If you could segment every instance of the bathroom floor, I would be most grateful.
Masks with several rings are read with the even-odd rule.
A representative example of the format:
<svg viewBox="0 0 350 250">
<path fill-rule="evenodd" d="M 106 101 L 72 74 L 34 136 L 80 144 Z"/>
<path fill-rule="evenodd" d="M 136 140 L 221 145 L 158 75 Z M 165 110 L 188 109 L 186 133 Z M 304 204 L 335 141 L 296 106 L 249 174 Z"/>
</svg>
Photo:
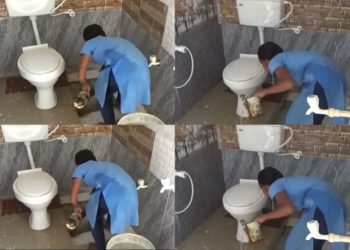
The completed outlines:
<svg viewBox="0 0 350 250">
<path fill-rule="evenodd" d="M 59 207 L 55 206 L 48 210 L 51 220 L 51 224 L 49 228 L 44 230 L 38 231 L 32 230 L 29 226 L 28 220 L 29 214 L 27 211 L 20 211 L 7 215 L 0 216 L 0 249 L 88 249 L 92 247 L 94 242 L 86 219 L 82 221 L 79 227 L 79 231 L 75 237 L 71 237 L 64 226 L 65 219 L 69 216 L 72 211 L 71 205 L 63 205 Z M 110 239 L 111 235 L 106 229 L 105 232 L 106 239 Z M 0 211 L 3 212 L 3 202 L 0 202 Z"/>
<path fill-rule="evenodd" d="M 26 86 L 20 78 L 16 84 L 16 78 L 4 78 L 0 79 L 0 122 L 3 124 L 81 124 L 96 124 L 103 123 L 103 119 L 99 111 L 99 107 L 96 98 L 91 98 L 85 112 L 83 116 L 80 117 L 73 106 L 73 99 L 77 96 L 81 89 L 80 85 L 76 78 L 76 74 L 67 75 L 67 77 L 63 78 L 65 82 L 54 87 L 58 98 L 58 105 L 52 109 L 48 110 L 40 110 L 35 107 L 34 102 L 35 89 L 29 84 Z M 120 112 L 116 109 L 115 110 L 116 119 L 120 119 L 122 116 Z M 12 83 L 13 86 L 9 86 L 8 83 Z M 139 112 L 145 112 L 142 108 Z"/>
<path fill-rule="evenodd" d="M 203 223 L 180 245 L 178 249 L 183 250 L 199 249 L 208 250 L 217 250 L 215 249 L 226 250 L 238 249 L 243 250 L 283 250 L 286 240 L 291 228 L 287 227 L 283 229 L 277 227 L 267 226 L 262 228 L 264 240 L 254 244 L 242 244 L 236 240 L 236 235 L 237 221 L 230 217 L 222 206 Z M 328 246 L 325 246 L 324 249 L 332 249 Z"/>
<path fill-rule="evenodd" d="M 264 115 L 253 119 L 243 118 L 239 117 L 236 113 L 237 96 L 231 92 L 227 91 L 227 87 L 224 83 L 220 83 L 215 87 L 205 96 L 187 112 L 187 114 L 178 122 L 181 124 L 198 124 L 196 123 L 205 124 L 283 124 L 285 115 L 288 109 L 284 108 L 285 102 L 263 101 L 262 105 L 264 111 Z"/>
</svg>

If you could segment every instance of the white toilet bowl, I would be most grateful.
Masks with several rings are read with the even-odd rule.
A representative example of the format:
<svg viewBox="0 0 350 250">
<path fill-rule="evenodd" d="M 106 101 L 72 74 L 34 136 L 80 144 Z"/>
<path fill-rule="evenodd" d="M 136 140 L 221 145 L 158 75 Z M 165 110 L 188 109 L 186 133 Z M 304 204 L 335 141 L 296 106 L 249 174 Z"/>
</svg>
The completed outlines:
<svg viewBox="0 0 350 250">
<path fill-rule="evenodd" d="M 50 225 L 50 217 L 47 212 L 47 208 L 57 193 L 57 184 L 55 180 L 47 173 L 43 171 L 39 168 L 35 168 L 37 169 L 26 170 L 18 172 L 18 176 L 13 184 L 13 189 L 17 200 L 23 203 L 27 207 L 31 210 L 31 214 L 29 218 L 29 223 L 30 227 L 34 230 L 42 230 L 48 228 Z"/>
<path fill-rule="evenodd" d="M 251 97 L 260 87 L 266 79 L 267 74 L 258 59 L 257 55 L 249 55 L 241 54 L 240 58 L 232 62 L 226 66 L 223 72 L 223 78 L 225 85 L 229 87 L 237 96 L 238 102 L 237 101 L 236 115 L 243 117 L 248 117 L 249 115 L 240 97 L 242 95 L 247 97 Z"/>
<path fill-rule="evenodd" d="M 51 48 L 46 44 L 42 44 L 44 45 L 40 45 L 25 47 L 23 49 L 23 54 L 19 57 L 18 61 L 18 65 L 19 71 L 21 76 L 28 81 L 34 86 L 36 87 L 37 91 L 34 102 L 38 109 L 51 109 L 57 105 L 57 98 L 56 94 L 54 90 L 54 86 L 57 81 L 65 69 L 65 64 L 64 60 L 60 54 L 52 48 Z"/>
<path fill-rule="evenodd" d="M 230 213 L 237 221 L 237 228 L 236 239 L 241 242 L 248 243 L 249 239 L 244 230 L 242 226 L 241 221 L 248 223 L 252 221 L 260 214 L 262 209 L 266 204 L 266 199 L 261 189 L 256 181 L 252 180 L 241 180 L 240 184 L 236 185 L 232 187 L 226 191 L 223 197 L 223 205 L 226 211 Z"/>
</svg>

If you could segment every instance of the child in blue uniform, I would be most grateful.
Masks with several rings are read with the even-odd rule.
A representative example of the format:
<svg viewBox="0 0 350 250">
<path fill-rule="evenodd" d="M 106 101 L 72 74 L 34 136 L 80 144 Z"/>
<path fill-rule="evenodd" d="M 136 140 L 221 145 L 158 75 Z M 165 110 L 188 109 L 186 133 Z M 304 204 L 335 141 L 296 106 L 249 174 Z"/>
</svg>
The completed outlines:
<svg viewBox="0 0 350 250">
<path fill-rule="evenodd" d="M 276 168 L 268 167 L 258 173 L 258 182 L 265 195 L 273 200 L 276 205 L 276 209 L 270 213 L 264 214 L 255 219 L 258 223 L 263 223 L 269 220 L 286 217 L 294 213 L 295 211 L 302 212 L 301 218 L 293 228 L 287 240 L 285 250 L 321 250 L 325 241 L 313 239 L 309 241 L 305 239 L 309 232 L 307 226 L 307 222 L 311 220 L 317 220 L 320 225 L 320 234 L 326 234 L 333 233 L 341 235 L 346 235 L 346 217 L 347 209 L 345 204 L 339 195 L 325 182 L 317 178 L 311 177 L 284 177 Z M 335 243 L 332 250 L 345 250 L 346 244 L 342 243 Z"/>
<path fill-rule="evenodd" d="M 106 245 L 103 227 L 103 215 L 108 214 L 110 225 L 111 234 L 117 234 L 124 233 L 128 226 L 138 226 L 139 222 L 138 211 L 138 196 L 135 182 L 132 179 L 121 167 L 112 163 L 104 162 L 98 162 L 92 152 L 88 150 L 83 150 L 76 153 L 75 160 L 78 166 L 75 170 L 73 176 L 73 181 L 71 197 L 71 202 L 77 213 L 82 213 L 83 210 L 77 199 L 80 187 L 84 184 L 94 189 L 86 207 L 86 213 L 91 229 L 96 245 L 97 249 L 105 249 Z"/>
<path fill-rule="evenodd" d="M 310 108 L 307 102 L 307 97 L 311 95 L 317 95 L 320 100 L 320 108 L 325 109 L 332 108 L 344 110 L 346 106 L 346 95 L 347 83 L 345 77 L 337 67 L 327 58 L 316 52 L 303 51 L 283 52 L 282 48 L 273 42 L 267 42 L 258 48 L 258 56 L 265 70 L 270 72 L 273 76 L 276 84 L 268 88 L 259 90 L 256 94 L 260 99 L 268 95 L 280 93 L 290 90 L 296 86 L 302 86 L 301 92 L 293 103 L 288 112 L 286 118 L 285 123 L 289 125 L 320 125 L 325 117 L 322 115 L 306 115 L 306 111 Z M 333 118 L 333 124 L 346 124 L 347 119 L 343 118 Z"/>
<path fill-rule="evenodd" d="M 136 112 L 139 105 L 151 105 L 150 82 L 150 75 L 148 62 L 144 55 L 130 42 L 124 39 L 111 37 L 107 37 L 102 28 L 96 24 L 87 26 L 84 30 L 84 40 L 86 41 L 81 51 L 82 59 L 80 67 L 79 78 L 84 90 L 90 92 L 91 86 L 86 79 L 86 73 L 91 59 L 93 59 L 99 64 L 103 66 L 95 86 L 95 94 L 99 104 L 105 124 L 116 124 L 113 107 L 113 97 L 115 92 L 118 92 L 120 100 L 121 112 L 123 114 Z"/>
</svg>

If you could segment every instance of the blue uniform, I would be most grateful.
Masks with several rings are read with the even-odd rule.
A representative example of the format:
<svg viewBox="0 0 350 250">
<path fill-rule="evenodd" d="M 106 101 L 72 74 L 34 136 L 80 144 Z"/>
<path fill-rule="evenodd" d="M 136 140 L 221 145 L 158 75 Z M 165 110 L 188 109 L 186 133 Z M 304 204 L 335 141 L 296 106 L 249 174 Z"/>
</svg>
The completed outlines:
<svg viewBox="0 0 350 250">
<path fill-rule="evenodd" d="M 295 226 L 290 234 L 286 243 L 286 250 L 312 250 L 314 242 L 312 240 L 308 241 L 305 239 L 309 232 L 307 228 L 307 222 L 314 219 L 315 210 L 318 209 L 323 213 L 329 233 L 333 233 L 341 235 L 346 235 L 346 217 L 347 209 L 345 204 L 339 196 L 328 184 L 317 178 L 311 177 L 286 177 L 276 180 L 269 188 L 269 195 L 272 200 L 280 192 L 285 193 L 294 206 L 297 211 L 303 212 L 301 218 Z M 341 243 L 337 243 L 332 245 L 334 250 L 345 250 L 345 244 Z"/>
<path fill-rule="evenodd" d="M 101 72 L 95 86 L 95 93 L 101 107 L 104 107 L 108 82 L 111 72 L 114 75 L 120 92 L 121 100 L 121 111 L 123 114 L 136 112 L 139 105 L 150 105 L 151 101 L 150 86 L 150 75 L 148 62 L 142 53 L 130 42 L 124 39 L 100 36 L 99 36 L 86 42 L 81 50 L 81 54 L 89 55 L 99 64 L 106 66 Z"/>
<path fill-rule="evenodd" d="M 269 69 L 272 74 L 279 68 L 282 67 L 286 68 L 293 79 L 295 84 L 303 87 L 302 91 L 293 103 L 288 112 L 286 119 L 286 124 L 295 125 L 299 124 L 304 125 L 313 125 L 313 116 L 305 114 L 309 107 L 307 100 L 307 96 L 314 94 L 314 90 L 317 83 L 321 85 L 325 94 L 328 105 L 328 107 L 338 109 L 344 110 L 346 106 L 346 95 L 347 83 L 344 76 L 336 66 L 327 58 L 316 52 L 311 52 L 301 51 L 299 52 L 289 52 L 281 53 L 272 58 L 269 64 Z M 343 118 L 333 118 L 333 124 L 346 124 L 347 119 Z"/>
<path fill-rule="evenodd" d="M 74 170 L 73 178 L 77 178 L 83 181 L 88 186 L 95 189 L 91 196 L 86 208 L 87 217 L 92 228 L 94 228 L 101 192 L 102 192 L 104 198 L 109 211 L 111 222 L 111 233 L 114 234 L 124 233 L 128 226 L 138 226 L 139 221 L 138 214 L 138 196 L 135 183 L 127 173 L 120 167 L 112 163 L 92 161 L 89 161 L 79 166 Z"/>
</svg>

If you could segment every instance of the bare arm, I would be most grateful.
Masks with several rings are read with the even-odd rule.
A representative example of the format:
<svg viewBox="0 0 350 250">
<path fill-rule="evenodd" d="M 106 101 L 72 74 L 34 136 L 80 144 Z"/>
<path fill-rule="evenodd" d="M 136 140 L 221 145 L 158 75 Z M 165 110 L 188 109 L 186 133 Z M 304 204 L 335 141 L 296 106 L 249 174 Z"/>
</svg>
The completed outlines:
<svg viewBox="0 0 350 250">
<path fill-rule="evenodd" d="M 295 209 L 294 206 L 285 193 L 281 192 L 276 195 L 277 209 L 269 213 L 259 216 L 256 220 L 260 223 L 264 223 L 264 222 L 272 219 L 276 219 L 286 217 L 294 213 Z"/>
<path fill-rule="evenodd" d="M 78 201 L 78 197 L 79 191 L 83 183 L 80 179 L 76 178 L 73 179 L 71 194 L 71 202 L 75 209 L 75 212 L 82 213 L 83 210 L 81 206 Z"/>
<path fill-rule="evenodd" d="M 87 81 L 86 77 L 86 73 L 91 60 L 90 56 L 86 55 L 82 55 L 82 56 L 79 73 L 79 80 L 82 85 L 83 85 L 83 89 L 88 92 L 92 91 L 91 90 L 91 86 L 89 82 Z"/>
<path fill-rule="evenodd" d="M 284 68 L 283 67 L 279 68 L 275 71 L 277 83 L 274 85 L 268 88 L 259 90 L 256 94 L 259 98 L 262 98 L 268 95 L 286 92 L 286 91 L 291 90 L 294 86 L 294 82 L 288 71 Z"/>
</svg>

